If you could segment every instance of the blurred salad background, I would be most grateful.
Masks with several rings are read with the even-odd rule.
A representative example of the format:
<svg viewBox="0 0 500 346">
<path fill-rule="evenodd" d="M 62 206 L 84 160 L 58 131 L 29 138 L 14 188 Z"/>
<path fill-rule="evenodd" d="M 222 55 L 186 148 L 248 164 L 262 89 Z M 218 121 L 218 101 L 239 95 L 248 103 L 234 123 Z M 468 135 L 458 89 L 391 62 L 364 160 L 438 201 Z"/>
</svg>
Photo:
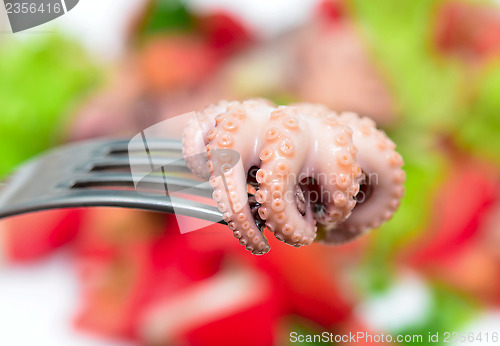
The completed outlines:
<svg viewBox="0 0 500 346">
<path fill-rule="evenodd" d="M 272 249 L 268 255 L 256 257 L 248 254 L 222 225 L 181 235 L 172 216 L 119 209 L 83 209 L 33 214 L 0 222 L 0 345 L 288 345 L 291 331 L 304 334 L 364 332 L 412 336 L 440 332 L 442 345 L 444 332 L 470 332 L 483 338 L 461 343 L 471 345 L 488 344 L 484 333 L 500 332 L 500 3 L 492 1 L 439 0 L 314 0 L 259 1 L 181 0 L 82 0 L 75 9 L 57 20 L 24 33 L 8 34 L 5 13 L 0 8 L 0 133 L 0 176 L 5 178 L 18 164 L 49 148 L 68 142 L 102 136 L 129 136 L 168 117 L 201 108 L 220 99 L 267 97 L 280 104 L 300 101 L 321 102 L 338 111 L 355 111 L 374 118 L 395 142 L 405 161 L 407 193 L 398 212 L 387 224 L 351 244 L 332 248 L 319 244 L 295 250 L 270 238 Z"/>
</svg>

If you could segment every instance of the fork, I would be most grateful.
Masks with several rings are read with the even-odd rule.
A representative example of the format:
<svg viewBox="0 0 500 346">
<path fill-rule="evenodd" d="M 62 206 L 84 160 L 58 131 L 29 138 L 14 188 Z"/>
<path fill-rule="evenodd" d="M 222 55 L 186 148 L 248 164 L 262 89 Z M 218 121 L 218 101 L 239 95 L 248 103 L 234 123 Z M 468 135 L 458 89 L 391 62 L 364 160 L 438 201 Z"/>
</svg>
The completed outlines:
<svg viewBox="0 0 500 346">
<path fill-rule="evenodd" d="M 219 211 L 215 206 L 201 202 L 199 197 L 211 198 L 213 190 L 208 183 L 194 176 L 185 165 L 182 155 L 182 146 L 179 140 L 157 138 L 134 143 L 127 139 L 93 140 L 61 146 L 37 157 L 21 166 L 13 175 L 0 185 L 0 219 L 20 214 L 51 209 L 83 207 L 123 207 L 184 215 L 217 223 L 225 224 Z M 134 175 L 138 172 L 145 176 L 138 185 L 134 179 Z M 172 197 L 174 192 L 184 192 L 181 197 Z"/>
</svg>

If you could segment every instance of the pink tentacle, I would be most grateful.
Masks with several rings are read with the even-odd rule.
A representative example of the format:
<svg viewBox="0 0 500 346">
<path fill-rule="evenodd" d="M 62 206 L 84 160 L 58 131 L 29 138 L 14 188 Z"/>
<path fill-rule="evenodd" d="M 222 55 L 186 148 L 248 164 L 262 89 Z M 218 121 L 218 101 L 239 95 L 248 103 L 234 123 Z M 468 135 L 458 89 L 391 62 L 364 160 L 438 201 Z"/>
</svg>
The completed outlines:
<svg viewBox="0 0 500 346">
<path fill-rule="evenodd" d="M 265 131 L 266 142 L 259 155 L 262 163 L 257 173 L 257 180 L 260 185 L 255 197 L 257 201 L 262 205 L 259 210 L 260 217 L 265 220 L 267 228 L 275 233 L 276 238 L 294 246 L 310 245 L 316 237 L 315 222 L 310 208 L 304 208 L 305 216 L 300 212 L 297 203 L 296 195 L 298 178 L 307 159 L 310 150 L 309 145 L 310 140 L 308 124 L 302 119 L 297 116 L 297 110 L 289 107 L 282 107 L 272 112 Z"/>
<path fill-rule="evenodd" d="M 377 129 L 373 120 L 353 113 L 342 113 L 339 120 L 353 129 L 353 140 L 358 150 L 357 159 L 363 172 L 361 190 L 357 197 L 358 202 L 351 215 L 346 221 L 333 230 L 326 241 L 336 243 L 340 243 L 351 240 L 363 234 L 368 230 L 377 228 L 384 222 L 390 219 L 397 209 L 404 194 L 405 173 L 402 168 L 403 162 L 401 155 L 395 151 L 395 145 L 386 135 L 383 131 Z"/>
<path fill-rule="evenodd" d="M 273 108 L 266 103 L 255 101 L 248 101 L 242 104 L 237 103 L 229 105 L 226 112 L 221 113 L 215 117 L 215 125 L 207 134 L 209 156 L 210 156 L 211 181 L 214 188 L 214 199 L 218 202 L 219 208 L 229 226 L 233 230 L 233 234 L 246 249 L 254 254 L 262 254 L 268 252 L 270 248 L 266 239 L 255 219 L 248 200 L 247 185 L 247 173 L 252 166 L 260 163 L 256 151 L 258 146 L 248 145 L 248 142 L 255 142 L 261 132 L 260 126 L 262 122 L 261 118 L 267 116 Z M 234 155 L 217 155 L 228 148 Z M 238 156 L 238 163 L 231 163 L 227 160 L 231 157 Z M 221 172 L 218 177 L 214 172 Z"/>
<path fill-rule="evenodd" d="M 226 110 L 230 103 L 226 101 L 220 101 L 218 104 L 209 106 L 197 113 L 196 119 L 191 119 L 183 132 L 183 137 L 182 141 L 183 145 L 183 155 L 185 159 L 186 165 L 194 174 L 204 180 L 208 180 L 210 176 L 210 171 L 207 166 L 207 160 L 204 155 L 207 142 L 207 136 L 209 132 L 215 125 L 215 117 Z"/>
</svg>

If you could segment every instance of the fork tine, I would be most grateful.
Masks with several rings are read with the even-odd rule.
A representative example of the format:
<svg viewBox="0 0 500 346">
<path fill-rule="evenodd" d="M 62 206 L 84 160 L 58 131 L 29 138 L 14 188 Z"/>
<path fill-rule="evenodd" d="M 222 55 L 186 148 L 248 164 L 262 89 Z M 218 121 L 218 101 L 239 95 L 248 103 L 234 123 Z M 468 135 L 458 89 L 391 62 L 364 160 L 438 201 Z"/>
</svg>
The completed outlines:
<svg viewBox="0 0 500 346">
<path fill-rule="evenodd" d="M 132 158 L 116 156 L 109 156 L 111 157 L 101 158 L 90 162 L 87 167 L 83 167 L 84 170 L 93 171 L 102 171 L 107 170 L 120 169 L 129 171 L 132 164 L 135 169 L 143 171 L 151 171 L 151 161 L 147 158 L 140 157 L 138 158 Z M 155 166 L 165 167 L 167 172 L 182 172 L 191 173 L 189 169 L 187 168 L 183 159 L 179 159 L 173 160 L 169 158 L 154 157 Z"/>
<path fill-rule="evenodd" d="M 108 154 L 125 153 L 129 152 L 144 151 L 145 147 L 144 143 L 140 142 L 133 141 L 127 140 L 117 140 L 105 146 L 104 145 L 102 149 Z M 158 138 L 154 139 L 148 139 L 147 144 L 149 151 L 161 151 L 182 152 L 182 144 L 180 140 L 176 140 L 165 138 Z"/>
<path fill-rule="evenodd" d="M 213 190 L 207 182 L 202 182 L 198 180 L 189 179 L 178 177 L 154 175 L 149 175 L 140 181 L 138 189 L 156 190 L 163 193 L 167 192 L 171 194 L 176 192 L 189 190 L 189 192 L 203 197 L 211 197 Z M 74 189 L 97 187 L 129 187 L 134 188 L 135 184 L 130 174 L 116 173 L 100 173 L 98 174 L 92 174 L 74 179 L 69 185 Z"/>
</svg>

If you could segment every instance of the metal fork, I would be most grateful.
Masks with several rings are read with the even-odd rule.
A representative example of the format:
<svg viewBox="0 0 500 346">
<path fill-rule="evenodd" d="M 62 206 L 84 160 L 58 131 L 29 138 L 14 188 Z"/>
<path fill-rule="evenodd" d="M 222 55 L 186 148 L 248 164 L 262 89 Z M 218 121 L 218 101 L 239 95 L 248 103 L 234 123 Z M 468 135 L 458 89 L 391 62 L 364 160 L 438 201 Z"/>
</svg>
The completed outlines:
<svg viewBox="0 0 500 346">
<path fill-rule="evenodd" d="M 30 161 L 23 165 L 5 182 L 0 184 L 0 219 L 14 215 L 50 209 L 82 207 L 123 207 L 170 213 L 175 213 L 224 224 L 220 211 L 214 206 L 187 198 L 171 197 L 174 192 L 188 191 L 189 195 L 196 195 L 210 198 L 213 191 L 209 184 L 195 177 L 187 168 L 182 157 L 180 141 L 165 139 L 148 140 L 145 148 L 139 143 L 131 145 L 129 140 L 95 140 L 72 144 L 57 148 Z M 145 173 L 145 178 L 141 180 L 140 189 L 136 188 L 130 166 Z M 166 165 L 161 165 L 161 171 L 153 172 L 152 156 L 157 163 L 164 159 Z M 142 155 L 144 148 L 147 152 L 147 158 Z"/>
</svg>

